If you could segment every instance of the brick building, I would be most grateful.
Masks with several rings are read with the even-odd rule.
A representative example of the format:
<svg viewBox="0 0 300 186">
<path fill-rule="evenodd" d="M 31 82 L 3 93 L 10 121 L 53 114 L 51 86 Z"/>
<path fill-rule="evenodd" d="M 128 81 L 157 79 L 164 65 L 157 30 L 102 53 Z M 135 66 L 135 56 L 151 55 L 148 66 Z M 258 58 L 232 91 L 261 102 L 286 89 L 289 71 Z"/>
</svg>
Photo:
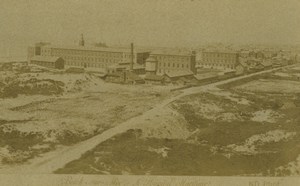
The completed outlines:
<svg viewBox="0 0 300 186">
<path fill-rule="evenodd" d="M 202 59 L 199 64 L 201 64 L 199 65 L 206 68 L 223 69 L 235 69 L 238 63 L 238 53 L 233 51 L 203 51 L 202 55 Z"/>
</svg>

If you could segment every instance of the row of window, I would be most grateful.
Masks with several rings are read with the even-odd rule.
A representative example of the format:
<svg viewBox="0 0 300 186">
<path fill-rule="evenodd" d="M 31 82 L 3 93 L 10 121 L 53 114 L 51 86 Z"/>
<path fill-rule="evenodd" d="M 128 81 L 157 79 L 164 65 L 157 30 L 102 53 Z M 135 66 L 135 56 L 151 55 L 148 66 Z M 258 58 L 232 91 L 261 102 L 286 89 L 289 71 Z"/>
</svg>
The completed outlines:
<svg viewBox="0 0 300 186">
<path fill-rule="evenodd" d="M 104 52 L 100 51 L 98 52 L 88 51 L 72 50 L 63 50 L 53 49 L 53 55 L 64 55 L 68 54 L 75 55 L 81 55 L 94 56 L 109 57 L 122 58 L 122 53 L 118 52 Z M 44 52 L 47 53 L 46 51 L 47 51 L 45 48 Z M 130 55 L 125 55 L 128 56 L 132 56 Z"/>
<path fill-rule="evenodd" d="M 232 60 L 228 59 L 219 60 L 217 59 L 203 59 L 203 61 L 207 62 L 218 63 L 222 63 L 220 62 L 226 63 L 230 63 L 234 62 L 235 64 L 236 60 L 237 59 L 230 59 Z"/>
<path fill-rule="evenodd" d="M 67 61 L 72 60 L 83 60 L 89 62 L 105 62 L 116 63 L 122 60 L 118 59 L 104 58 L 100 58 L 84 57 L 79 57 L 67 56 L 63 56 L 61 57 Z"/>
<path fill-rule="evenodd" d="M 185 57 L 173 56 L 157 56 L 157 58 L 156 56 L 157 60 L 164 60 L 169 61 L 167 60 L 174 61 L 188 61 L 191 59 L 189 57 Z"/>
<path fill-rule="evenodd" d="M 105 68 L 109 65 L 108 64 L 98 63 L 91 63 L 75 62 L 67 62 L 66 64 L 70 66 L 74 66 L 89 67 L 104 68 Z"/>
<path fill-rule="evenodd" d="M 166 67 L 181 68 L 186 68 L 184 67 L 189 68 L 189 64 L 184 65 L 186 64 L 173 63 L 167 62 L 169 63 L 163 62 L 165 63 L 159 63 L 159 67 Z"/>
<path fill-rule="evenodd" d="M 177 70 L 168 70 L 162 69 L 158 69 L 158 73 L 160 74 L 164 73 L 177 72 L 181 70 L 179 70 L 175 71 Z"/>
<path fill-rule="evenodd" d="M 213 54 L 210 53 L 206 54 L 204 52 L 203 57 L 232 57 L 234 58 L 238 55 L 236 54 L 227 54 L 223 53 Z"/>
<path fill-rule="evenodd" d="M 219 67 L 229 68 L 234 69 L 234 65 L 222 64 L 205 64 L 205 63 L 202 65 L 206 66 Z"/>
</svg>

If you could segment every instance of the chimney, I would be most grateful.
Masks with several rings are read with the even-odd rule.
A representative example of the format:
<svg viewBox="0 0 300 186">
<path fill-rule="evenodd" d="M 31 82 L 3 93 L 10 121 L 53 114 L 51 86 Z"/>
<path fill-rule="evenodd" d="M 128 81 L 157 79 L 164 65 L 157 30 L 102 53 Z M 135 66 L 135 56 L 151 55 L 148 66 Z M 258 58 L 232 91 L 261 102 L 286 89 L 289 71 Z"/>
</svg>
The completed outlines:
<svg viewBox="0 0 300 186">
<path fill-rule="evenodd" d="M 134 55 L 134 45 L 135 44 L 131 43 L 131 60 L 130 67 L 130 71 L 133 71 Z"/>
<path fill-rule="evenodd" d="M 79 43 L 79 46 L 84 46 L 85 44 L 84 37 L 83 39 L 83 34 L 81 34 L 81 39 Z"/>
</svg>

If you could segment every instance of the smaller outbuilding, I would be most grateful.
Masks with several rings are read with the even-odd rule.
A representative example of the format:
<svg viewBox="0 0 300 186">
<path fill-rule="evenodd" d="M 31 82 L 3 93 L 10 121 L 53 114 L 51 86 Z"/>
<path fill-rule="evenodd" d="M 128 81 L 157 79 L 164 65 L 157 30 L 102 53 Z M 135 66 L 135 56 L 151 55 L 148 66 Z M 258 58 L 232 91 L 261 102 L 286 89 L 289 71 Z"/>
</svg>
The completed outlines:
<svg viewBox="0 0 300 186">
<path fill-rule="evenodd" d="M 46 56 L 35 56 L 33 57 L 32 57 L 30 61 L 31 61 L 31 64 L 33 64 L 49 68 L 61 69 L 65 69 L 64 68 L 65 61 L 60 57 Z"/>
<path fill-rule="evenodd" d="M 147 84 L 158 84 L 156 85 L 164 84 L 164 77 L 159 75 L 149 74 L 147 74 L 144 79 Z"/>
<path fill-rule="evenodd" d="M 186 71 L 173 71 L 165 73 L 165 75 L 164 75 L 166 79 L 169 79 L 171 81 L 176 81 L 182 78 L 192 79 L 194 78 L 194 74 L 193 72 L 189 70 L 184 70 Z"/>
<path fill-rule="evenodd" d="M 237 75 L 241 75 L 248 72 L 249 68 L 249 65 L 244 61 L 240 61 L 236 67 L 236 71 L 235 74 Z"/>
<path fill-rule="evenodd" d="M 209 83 L 216 82 L 218 79 L 218 74 L 216 73 L 204 73 L 202 74 L 198 74 L 194 76 L 199 83 Z"/>
<path fill-rule="evenodd" d="M 273 64 L 272 65 L 272 61 L 268 60 L 265 60 L 261 62 L 261 64 L 264 68 L 265 69 L 271 69 Z"/>
</svg>

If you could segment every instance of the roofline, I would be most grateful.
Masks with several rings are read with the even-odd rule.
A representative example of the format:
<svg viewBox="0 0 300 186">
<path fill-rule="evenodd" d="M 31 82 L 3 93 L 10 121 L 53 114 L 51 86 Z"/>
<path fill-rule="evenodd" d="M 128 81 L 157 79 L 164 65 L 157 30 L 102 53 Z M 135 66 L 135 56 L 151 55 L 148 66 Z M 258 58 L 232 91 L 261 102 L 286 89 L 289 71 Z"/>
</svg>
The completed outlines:
<svg viewBox="0 0 300 186">
<path fill-rule="evenodd" d="M 131 53 L 130 48 L 119 48 L 103 47 L 85 46 L 70 46 L 50 45 L 46 45 L 41 47 L 43 47 L 43 48 L 60 49 L 70 50 L 87 51 L 107 52 L 114 53 Z M 135 49 L 134 53 L 149 53 L 149 51 L 145 51 L 137 49 Z"/>
</svg>

